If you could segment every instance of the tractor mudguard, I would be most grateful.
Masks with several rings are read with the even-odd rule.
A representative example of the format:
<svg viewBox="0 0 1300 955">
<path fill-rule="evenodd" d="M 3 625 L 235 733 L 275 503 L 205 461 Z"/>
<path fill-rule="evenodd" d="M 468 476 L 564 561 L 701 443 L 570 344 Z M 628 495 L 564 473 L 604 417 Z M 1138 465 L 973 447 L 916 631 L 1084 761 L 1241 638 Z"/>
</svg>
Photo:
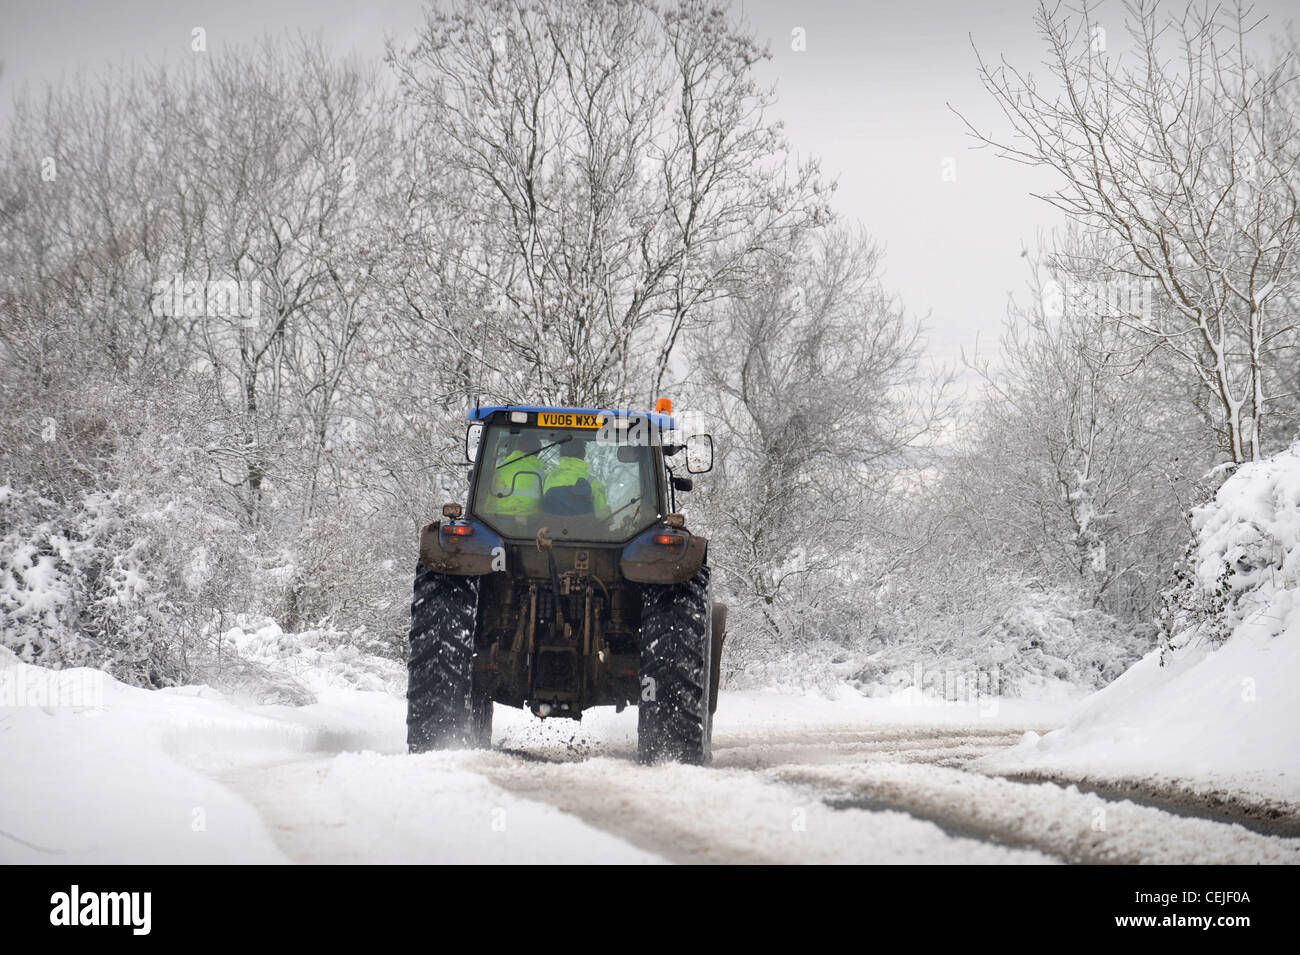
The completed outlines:
<svg viewBox="0 0 1300 955">
<path fill-rule="evenodd" d="M 663 585 L 681 583 L 695 577 L 706 557 L 708 540 L 683 529 L 673 530 L 658 526 L 637 537 L 623 549 L 621 561 L 622 574 L 626 579 L 639 583 Z M 667 532 L 685 537 L 685 545 L 666 546 L 654 543 L 654 537 Z"/>
<path fill-rule="evenodd" d="M 471 520 L 448 522 L 456 525 L 473 527 L 472 533 L 465 536 L 449 536 L 441 533 L 442 521 L 436 521 L 422 528 L 420 535 L 420 564 L 428 570 L 446 574 L 473 576 L 488 574 L 504 565 L 493 566 L 495 560 L 504 560 L 504 540 L 494 531 L 483 523 Z"/>
</svg>

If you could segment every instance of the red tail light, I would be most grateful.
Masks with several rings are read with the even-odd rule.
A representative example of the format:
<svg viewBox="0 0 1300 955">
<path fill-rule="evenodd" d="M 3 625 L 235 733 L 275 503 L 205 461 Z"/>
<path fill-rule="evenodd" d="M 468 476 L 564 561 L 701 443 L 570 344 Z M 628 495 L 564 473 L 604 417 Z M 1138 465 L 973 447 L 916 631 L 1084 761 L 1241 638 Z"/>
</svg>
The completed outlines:
<svg viewBox="0 0 1300 955">
<path fill-rule="evenodd" d="M 673 546 L 684 542 L 684 538 L 678 535 L 672 534 L 656 534 L 653 539 L 654 544 L 669 546 Z"/>
<path fill-rule="evenodd" d="M 455 537 L 464 537 L 471 536 L 474 530 L 472 525 L 464 524 L 447 524 L 442 526 L 441 531 L 444 535 Z"/>
</svg>

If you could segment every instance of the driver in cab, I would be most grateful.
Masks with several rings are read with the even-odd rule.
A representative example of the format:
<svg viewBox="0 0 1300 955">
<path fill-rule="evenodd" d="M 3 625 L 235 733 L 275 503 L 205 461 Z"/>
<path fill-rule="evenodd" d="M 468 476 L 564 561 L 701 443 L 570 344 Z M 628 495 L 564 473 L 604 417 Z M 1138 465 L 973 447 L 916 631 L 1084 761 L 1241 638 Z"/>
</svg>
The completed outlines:
<svg viewBox="0 0 1300 955">
<path fill-rule="evenodd" d="M 537 513 L 541 504 L 545 467 L 538 455 L 542 445 L 535 433 L 522 433 L 513 443 L 513 447 L 497 467 L 494 491 L 488 502 L 491 511 L 497 514 L 526 517 Z"/>
<path fill-rule="evenodd" d="M 547 509 L 562 513 L 600 513 L 606 510 L 606 495 L 601 482 L 590 474 L 586 459 L 587 441 L 570 438 L 560 445 L 560 460 L 545 476 L 544 493 Z"/>
</svg>

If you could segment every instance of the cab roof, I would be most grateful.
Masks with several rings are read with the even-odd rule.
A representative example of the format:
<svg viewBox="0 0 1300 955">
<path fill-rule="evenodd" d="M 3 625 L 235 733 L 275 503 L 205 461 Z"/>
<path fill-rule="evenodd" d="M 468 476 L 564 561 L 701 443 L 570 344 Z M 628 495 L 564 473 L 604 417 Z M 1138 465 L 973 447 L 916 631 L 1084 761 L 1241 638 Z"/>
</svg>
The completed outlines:
<svg viewBox="0 0 1300 955">
<path fill-rule="evenodd" d="M 618 417 L 644 417 L 661 429 L 674 429 L 676 425 L 674 419 L 669 415 L 663 413 L 631 410 L 619 410 L 573 407 L 516 405 L 504 405 L 502 406 L 484 406 L 469 409 L 466 416 L 467 421 L 485 421 L 492 413 L 504 411 L 594 414 Z"/>
</svg>

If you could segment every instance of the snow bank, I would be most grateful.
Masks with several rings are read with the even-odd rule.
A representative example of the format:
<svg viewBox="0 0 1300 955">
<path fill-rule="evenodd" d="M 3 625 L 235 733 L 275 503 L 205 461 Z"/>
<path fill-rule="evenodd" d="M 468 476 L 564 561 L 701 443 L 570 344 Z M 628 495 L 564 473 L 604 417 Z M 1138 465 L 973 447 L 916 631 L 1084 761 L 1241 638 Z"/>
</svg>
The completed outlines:
<svg viewBox="0 0 1300 955">
<path fill-rule="evenodd" d="M 27 664 L 0 647 L 0 864 L 17 863 L 281 863 L 296 859 L 319 861 L 486 862 L 511 861 L 536 864 L 589 861 L 652 863 L 660 860 L 549 806 L 514 797 L 461 765 L 473 754 L 406 755 L 403 698 L 384 689 L 386 664 L 352 661 L 349 651 L 303 645 L 289 654 L 276 627 L 226 635 L 269 666 L 288 667 L 318 698 L 307 706 L 252 705 L 202 685 L 148 691 L 122 684 L 101 671 L 81 667 L 56 671 Z M 345 833 L 324 845 L 303 844 L 304 825 L 316 841 L 322 824 Z"/>
<path fill-rule="evenodd" d="M 1300 444 L 1270 459 L 1242 466 L 1220 489 L 1213 502 L 1194 514 L 1195 547 L 1180 604 L 1188 624 L 1168 646 L 1149 654 L 1112 684 L 1090 697 L 1064 728 L 1041 737 L 1030 734 L 1011 752 L 983 760 L 985 768 L 1050 771 L 1077 777 L 1121 778 L 1166 776 L 1205 786 L 1254 791 L 1267 797 L 1300 804 L 1300 619 Z"/>
<path fill-rule="evenodd" d="M 220 863 L 285 861 L 252 809 L 211 780 L 169 755 L 168 746 L 181 736 L 226 730 L 255 721 L 210 692 L 149 691 L 125 686 L 100 671 L 84 668 L 55 671 L 23 664 L 10 650 L 0 650 L 0 863 Z"/>
</svg>

